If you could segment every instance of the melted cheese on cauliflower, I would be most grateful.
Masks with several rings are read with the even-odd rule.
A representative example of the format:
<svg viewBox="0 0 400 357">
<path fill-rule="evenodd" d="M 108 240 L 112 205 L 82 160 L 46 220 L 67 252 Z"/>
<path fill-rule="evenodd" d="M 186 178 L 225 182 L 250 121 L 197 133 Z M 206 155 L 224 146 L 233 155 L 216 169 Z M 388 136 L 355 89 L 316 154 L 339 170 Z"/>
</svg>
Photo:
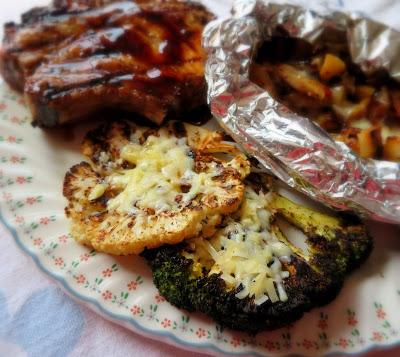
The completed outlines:
<svg viewBox="0 0 400 357">
<path fill-rule="evenodd" d="M 210 164 L 207 171 L 198 173 L 194 171 L 195 162 L 191 155 L 191 150 L 187 143 L 187 138 L 178 138 L 170 134 L 165 130 L 160 130 L 158 136 L 150 135 L 143 145 L 132 142 L 121 149 L 121 158 L 134 166 L 134 168 L 115 172 L 106 178 L 107 185 L 121 192 L 118 195 L 108 201 L 108 209 L 126 213 L 138 214 L 142 210 L 150 209 L 157 213 L 169 210 L 174 210 L 186 205 L 199 194 L 218 194 L 221 189 L 212 179 L 217 175 L 220 171 L 215 162 Z M 96 187 L 91 194 L 91 198 L 103 193 L 103 187 Z"/>
<path fill-rule="evenodd" d="M 288 260 L 291 254 L 291 249 L 285 244 L 279 241 L 270 230 L 269 222 L 270 220 L 269 203 L 272 198 L 272 193 L 263 194 L 262 192 L 258 193 L 247 186 L 244 200 L 238 213 L 232 217 L 224 219 L 226 226 L 218 231 L 214 237 L 209 240 L 198 238 L 192 242 L 188 252 L 184 252 L 185 257 L 194 261 L 193 270 L 195 274 L 201 275 L 203 266 L 208 270 L 210 274 L 219 274 L 230 290 L 240 286 L 243 288 L 235 296 L 241 299 L 249 296 L 255 298 L 255 304 L 260 305 L 269 299 L 272 302 L 288 300 L 283 284 L 283 279 L 289 276 L 288 272 L 283 270 L 281 261 Z"/>
</svg>

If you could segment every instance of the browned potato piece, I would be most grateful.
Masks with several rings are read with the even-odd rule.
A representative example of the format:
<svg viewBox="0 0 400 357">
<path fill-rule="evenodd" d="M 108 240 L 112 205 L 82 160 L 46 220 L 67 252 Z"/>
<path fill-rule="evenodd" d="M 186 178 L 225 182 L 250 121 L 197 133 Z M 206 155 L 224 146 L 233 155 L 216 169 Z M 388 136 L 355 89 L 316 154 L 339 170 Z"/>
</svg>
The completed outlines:
<svg viewBox="0 0 400 357">
<path fill-rule="evenodd" d="M 385 160 L 396 161 L 400 161 L 400 136 L 391 136 L 386 139 L 383 150 L 383 157 Z"/>
<path fill-rule="evenodd" d="M 333 105 L 333 109 L 336 114 L 346 121 L 350 121 L 358 119 L 364 117 L 367 113 L 368 106 L 370 102 L 370 99 L 366 98 L 357 103 L 352 103 L 348 101 L 343 101 L 341 104 Z"/>
<path fill-rule="evenodd" d="M 381 145 L 380 128 L 372 127 L 374 128 L 361 129 L 358 135 L 359 145 L 359 153 L 361 157 L 368 158 L 374 158 L 377 154 L 377 150 Z"/>
<path fill-rule="evenodd" d="M 346 69 L 346 64 L 338 57 L 334 55 L 330 54 L 326 54 L 323 62 L 319 72 L 320 78 L 323 80 L 329 80 L 334 77 L 341 75 Z"/>
<path fill-rule="evenodd" d="M 344 86 L 343 85 L 339 85 L 332 88 L 331 87 L 332 99 L 332 103 L 336 105 L 339 105 L 346 100 L 346 90 Z"/>
<path fill-rule="evenodd" d="M 331 92 L 330 88 L 325 85 L 317 80 L 311 77 L 309 74 L 290 65 L 284 64 L 278 64 L 277 67 L 277 72 L 280 78 L 293 88 L 298 91 L 319 100 L 323 100 L 331 96 Z"/>
<path fill-rule="evenodd" d="M 378 149 L 381 145 L 380 127 L 373 127 L 365 129 L 353 128 L 344 129 L 339 135 L 335 136 L 335 140 L 341 141 L 347 144 L 351 149 L 357 153 L 362 157 L 367 158 L 373 158 L 376 156 Z"/>
</svg>

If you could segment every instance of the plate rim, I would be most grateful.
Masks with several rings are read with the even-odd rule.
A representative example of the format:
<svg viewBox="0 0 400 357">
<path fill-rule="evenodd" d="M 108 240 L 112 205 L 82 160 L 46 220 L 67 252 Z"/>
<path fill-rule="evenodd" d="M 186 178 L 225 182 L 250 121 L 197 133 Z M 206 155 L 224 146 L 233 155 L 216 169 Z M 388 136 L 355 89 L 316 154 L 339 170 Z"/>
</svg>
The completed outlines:
<svg viewBox="0 0 400 357">
<path fill-rule="evenodd" d="M 242 352 L 224 351 L 214 344 L 210 343 L 198 343 L 188 342 L 169 331 L 159 330 L 153 330 L 142 325 L 137 321 L 131 317 L 124 316 L 110 311 L 101 305 L 97 299 L 83 295 L 73 289 L 63 275 L 58 275 L 46 268 L 41 261 L 39 256 L 30 250 L 23 242 L 13 225 L 7 221 L 3 213 L 3 209 L 0 204 L 0 221 L 13 238 L 20 250 L 32 259 L 35 264 L 39 269 L 43 273 L 59 286 L 66 294 L 79 303 L 83 304 L 92 311 L 104 318 L 142 336 L 155 340 L 160 340 L 163 342 L 188 351 L 203 353 L 210 355 L 247 356 L 264 357 L 270 354 L 263 354 L 253 351 Z M 325 353 L 320 356 L 325 357 L 348 356 L 354 357 L 360 356 L 372 351 L 386 350 L 398 347 L 400 347 L 400 339 L 392 343 L 384 344 L 371 343 L 368 347 L 355 352 L 339 351 L 333 351 Z M 277 354 L 280 356 L 292 357 L 307 356 L 304 354 L 300 354 L 290 353 L 288 354 Z M 3 198 L 0 203 L 4 203 Z"/>
</svg>

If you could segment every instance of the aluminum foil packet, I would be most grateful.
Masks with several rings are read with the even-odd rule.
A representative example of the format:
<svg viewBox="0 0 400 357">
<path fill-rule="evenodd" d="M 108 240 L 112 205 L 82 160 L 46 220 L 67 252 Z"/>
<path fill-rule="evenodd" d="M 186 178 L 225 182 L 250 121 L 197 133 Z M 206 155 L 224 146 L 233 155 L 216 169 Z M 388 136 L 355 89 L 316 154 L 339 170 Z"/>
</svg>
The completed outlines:
<svg viewBox="0 0 400 357">
<path fill-rule="evenodd" d="M 203 36 L 203 44 L 209 55 L 206 67 L 206 77 L 208 84 L 208 100 L 213 114 L 221 125 L 245 151 L 259 160 L 262 165 L 286 183 L 319 201 L 341 210 L 351 209 L 364 217 L 400 224 L 400 163 L 359 158 L 345 144 L 332 140 L 328 133 L 308 119 L 296 114 L 276 101 L 264 90 L 249 80 L 249 71 L 252 60 L 263 41 L 274 34 L 278 26 L 283 26 L 290 36 L 316 43 L 326 31 L 339 31 L 347 41 L 353 61 L 361 66 L 364 71 L 386 69 L 395 80 L 400 81 L 400 33 L 380 23 L 353 15 L 337 12 L 322 15 L 300 7 L 274 3 L 264 0 L 240 0 L 235 3 L 232 18 L 214 21 L 208 25 Z"/>
</svg>

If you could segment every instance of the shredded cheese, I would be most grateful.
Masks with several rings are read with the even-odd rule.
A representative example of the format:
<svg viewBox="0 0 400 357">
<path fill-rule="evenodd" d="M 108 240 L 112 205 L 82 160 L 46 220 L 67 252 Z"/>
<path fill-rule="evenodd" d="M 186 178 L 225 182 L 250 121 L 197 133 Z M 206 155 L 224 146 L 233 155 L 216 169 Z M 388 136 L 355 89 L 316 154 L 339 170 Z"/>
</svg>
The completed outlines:
<svg viewBox="0 0 400 357">
<path fill-rule="evenodd" d="M 265 194 L 261 192 L 257 194 L 253 189 L 246 187 L 245 198 L 239 211 L 236 215 L 225 219 L 226 226 L 218 231 L 214 237 L 209 240 L 198 238 L 191 243 L 187 252 L 184 252 L 185 257 L 194 261 L 194 273 L 201 273 L 203 267 L 209 270 L 209 274 L 220 274 L 229 289 L 243 287 L 235 296 L 241 299 L 249 296 L 254 298 L 257 305 L 261 304 L 268 300 L 272 302 L 288 300 L 282 281 L 289 276 L 288 272 L 283 270 L 281 261 L 287 261 L 292 253 L 290 248 L 285 244 L 279 241 L 269 228 L 270 213 L 268 208 L 272 193 Z"/>
<path fill-rule="evenodd" d="M 195 161 L 190 154 L 190 148 L 187 142 L 187 138 L 178 138 L 170 134 L 165 130 L 159 130 L 157 136 L 150 135 L 141 146 L 135 139 L 121 149 L 121 158 L 134 166 L 133 168 L 114 172 L 106 178 L 107 185 L 120 193 L 108 201 L 108 209 L 124 213 L 138 214 L 141 210 L 152 209 L 155 214 L 169 210 L 175 210 L 188 204 L 199 194 L 217 193 L 222 189 L 213 181 L 213 177 L 219 174 L 220 170 L 215 163 L 210 163 L 206 172 L 194 172 Z M 92 193 L 94 198 L 100 192 L 96 187 Z"/>
</svg>

